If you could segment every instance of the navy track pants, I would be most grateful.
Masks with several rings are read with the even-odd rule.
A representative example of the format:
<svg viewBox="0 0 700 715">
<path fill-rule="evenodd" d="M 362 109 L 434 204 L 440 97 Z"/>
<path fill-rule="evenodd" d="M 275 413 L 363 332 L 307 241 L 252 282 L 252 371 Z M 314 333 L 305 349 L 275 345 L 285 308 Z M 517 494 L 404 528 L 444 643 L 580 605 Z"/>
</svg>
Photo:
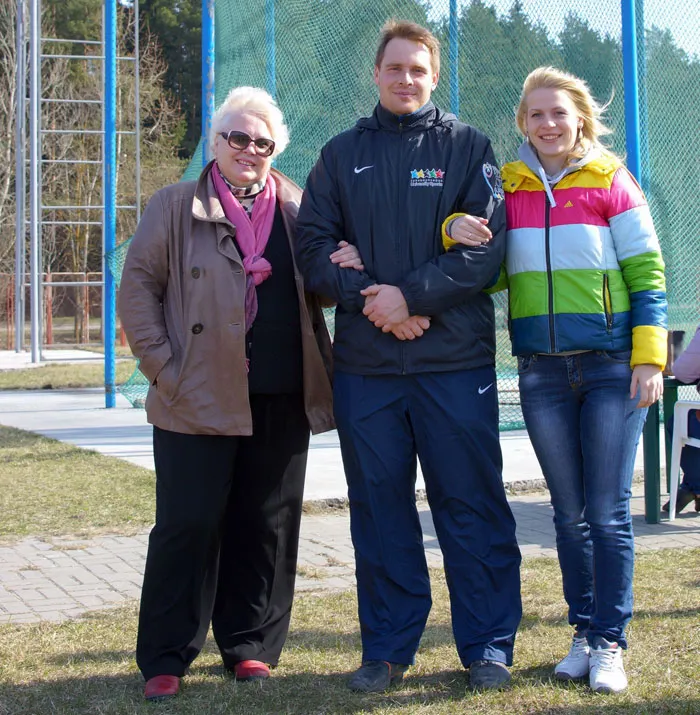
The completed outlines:
<svg viewBox="0 0 700 715">
<path fill-rule="evenodd" d="M 412 664 L 431 606 L 430 584 L 415 497 L 416 466 L 420 459 L 433 520 L 443 555 L 451 603 L 453 630 L 458 652 L 465 667 L 475 660 L 490 659 L 511 665 L 515 634 L 522 615 L 520 592 L 520 554 L 515 535 L 515 523 L 504 491 L 498 428 L 498 404 L 495 369 L 489 366 L 471 370 L 410 375 L 365 376 L 339 372 L 334 375 L 335 412 L 349 492 L 352 538 L 355 549 L 359 615 L 364 659 Z"/>
</svg>

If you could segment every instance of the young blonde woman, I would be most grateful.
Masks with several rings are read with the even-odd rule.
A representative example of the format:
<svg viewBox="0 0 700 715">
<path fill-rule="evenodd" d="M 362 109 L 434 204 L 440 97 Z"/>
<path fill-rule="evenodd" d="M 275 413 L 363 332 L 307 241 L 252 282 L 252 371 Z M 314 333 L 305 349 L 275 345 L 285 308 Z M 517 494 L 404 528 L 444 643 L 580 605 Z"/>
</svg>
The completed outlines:
<svg viewBox="0 0 700 715">
<path fill-rule="evenodd" d="M 628 686 L 621 655 L 627 644 L 624 631 L 631 617 L 634 546 L 629 502 L 636 449 L 648 407 L 662 395 L 662 370 L 666 361 L 667 307 L 663 262 L 645 196 L 620 160 L 601 145 L 600 137 L 610 132 L 600 121 L 601 111 L 583 80 L 550 67 L 535 69 L 525 80 L 517 113 L 517 126 L 526 138 L 519 151 L 519 161 L 505 165 L 502 174 L 507 210 L 506 261 L 494 290 L 509 288 L 510 327 L 514 353 L 518 358 L 520 396 L 525 423 L 551 494 L 558 551 L 570 621 L 575 630 L 569 654 L 554 667 L 557 679 L 588 679 L 595 692 L 620 692 Z M 452 215 L 444 223 L 446 248 L 457 242 L 475 246 L 491 238 L 479 217 Z"/>
</svg>

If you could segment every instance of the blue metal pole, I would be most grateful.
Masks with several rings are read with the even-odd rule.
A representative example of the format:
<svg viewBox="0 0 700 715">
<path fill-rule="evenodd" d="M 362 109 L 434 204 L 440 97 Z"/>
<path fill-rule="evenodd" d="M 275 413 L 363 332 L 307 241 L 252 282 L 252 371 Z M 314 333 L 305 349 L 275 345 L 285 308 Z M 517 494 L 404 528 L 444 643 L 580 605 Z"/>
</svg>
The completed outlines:
<svg viewBox="0 0 700 715">
<path fill-rule="evenodd" d="M 639 94 L 637 64 L 636 25 L 635 0 L 621 0 L 623 65 L 627 162 L 627 167 L 641 184 L 641 168 L 639 118 Z"/>
<path fill-rule="evenodd" d="M 458 0 L 450 0 L 449 42 L 450 83 L 450 111 L 458 117 L 460 101 L 459 95 L 458 72 L 459 38 L 459 33 Z"/>
<path fill-rule="evenodd" d="M 265 35 L 266 57 L 266 66 L 267 88 L 271 96 L 276 99 L 276 59 L 275 30 L 275 0 L 266 0 L 265 9 Z"/>
<path fill-rule="evenodd" d="M 649 152 L 647 74 L 646 49 L 644 23 L 644 0 L 636 0 L 635 10 L 636 14 L 636 29 L 638 73 L 639 97 L 640 143 L 640 159 L 641 177 L 640 184 L 645 192 L 649 192 L 651 173 L 650 157 Z"/>
<path fill-rule="evenodd" d="M 41 359 L 42 298 L 41 249 L 41 159 L 40 148 L 41 114 L 40 110 L 41 80 L 40 56 L 41 52 L 41 34 L 40 5 L 39 0 L 30 0 L 30 24 L 29 28 L 30 50 L 30 74 L 29 78 L 30 104 L 29 126 L 30 130 L 30 163 L 29 167 L 30 181 L 30 267 L 31 357 L 32 363 L 38 363 Z"/>
<path fill-rule="evenodd" d="M 215 0 L 202 0 L 202 125 L 201 133 L 202 145 L 202 157 L 203 167 L 212 159 L 209 144 L 209 138 L 215 107 Z"/>
<path fill-rule="evenodd" d="M 117 0 L 106 0 L 104 8 L 104 56 L 103 139 L 104 143 L 103 182 L 104 221 L 103 226 L 103 256 L 107 255 L 115 248 L 116 240 L 116 94 L 117 68 Z M 104 376 L 106 409 L 115 407 L 115 346 L 116 336 L 115 283 L 106 261 L 103 259 L 104 288 L 103 293 L 103 330 L 105 357 Z"/>
<path fill-rule="evenodd" d="M 24 342 L 25 310 L 26 223 L 26 109 L 27 84 L 26 79 L 26 35 L 25 28 L 26 0 L 17 0 L 16 35 L 17 68 L 16 83 L 15 168 L 15 283 L 15 352 L 23 352 Z"/>
</svg>

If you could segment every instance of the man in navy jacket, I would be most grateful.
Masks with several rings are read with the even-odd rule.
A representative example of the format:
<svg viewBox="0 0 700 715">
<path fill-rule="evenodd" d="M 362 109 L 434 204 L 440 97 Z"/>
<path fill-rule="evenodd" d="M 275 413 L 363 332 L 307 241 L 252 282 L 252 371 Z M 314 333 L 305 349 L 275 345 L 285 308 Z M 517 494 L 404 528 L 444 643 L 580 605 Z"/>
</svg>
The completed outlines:
<svg viewBox="0 0 700 715">
<path fill-rule="evenodd" d="M 374 65 L 380 100 L 372 115 L 329 141 L 309 176 L 298 217 L 298 262 L 308 289 L 337 300 L 334 352 L 335 413 L 348 485 L 364 660 L 349 682 L 354 690 L 381 691 L 400 679 L 413 660 L 431 607 L 430 587 L 415 499 L 416 457 L 420 459 L 450 591 L 454 632 L 459 655 L 475 688 L 501 687 L 508 681 L 515 634 L 521 615 L 518 551 L 514 521 L 505 496 L 499 440 L 493 303 L 482 290 L 498 272 L 505 250 L 505 209 L 499 173 L 488 137 L 435 107 L 429 99 L 439 77 L 439 42 L 428 30 L 412 23 L 390 21 L 383 29 Z M 456 211 L 482 217 L 493 235 L 489 243 L 469 248 L 460 244 L 445 252 L 442 246 L 441 223 Z M 365 269 L 349 270 L 329 258 L 343 240 L 355 247 Z"/>
</svg>

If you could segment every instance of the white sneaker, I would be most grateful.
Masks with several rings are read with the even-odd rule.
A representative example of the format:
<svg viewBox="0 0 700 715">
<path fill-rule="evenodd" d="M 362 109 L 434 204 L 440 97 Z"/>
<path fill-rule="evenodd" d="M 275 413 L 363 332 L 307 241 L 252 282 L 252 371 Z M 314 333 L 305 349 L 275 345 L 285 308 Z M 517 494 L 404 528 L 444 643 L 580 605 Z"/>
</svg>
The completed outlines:
<svg viewBox="0 0 700 715">
<path fill-rule="evenodd" d="M 590 663 L 589 680 L 591 689 L 596 692 L 603 693 L 615 693 L 624 691 L 628 685 L 627 677 L 623 666 L 622 653 L 623 649 L 615 642 L 609 642 L 601 638 L 600 644 L 590 650 Z"/>
<path fill-rule="evenodd" d="M 576 635 L 575 633 L 569 652 L 565 658 L 556 665 L 554 671 L 555 677 L 560 680 L 573 680 L 585 678 L 589 675 L 589 659 L 590 649 L 585 635 Z"/>
</svg>

